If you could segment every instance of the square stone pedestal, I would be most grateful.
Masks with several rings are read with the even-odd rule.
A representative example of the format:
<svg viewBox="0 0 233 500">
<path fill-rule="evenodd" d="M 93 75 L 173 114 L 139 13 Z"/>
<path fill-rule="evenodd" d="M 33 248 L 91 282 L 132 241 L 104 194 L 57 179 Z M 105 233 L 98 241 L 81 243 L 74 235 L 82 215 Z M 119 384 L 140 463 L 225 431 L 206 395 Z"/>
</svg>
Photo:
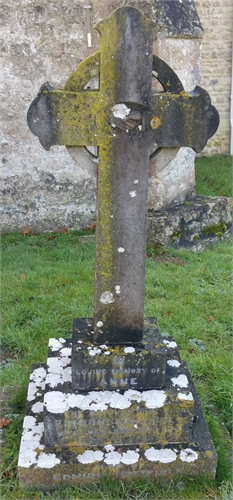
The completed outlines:
<svg viewBox="0 0 233 500">
<path fill-rule="evenodd" d="M 106 475 L 125 480 L 142 477 L 155 478 L 161 476 L 170 478 L 180 474 L 195 476 L 207 475 L 213 478 L 216 470 L 217 456 L 186 364 L 180 360 L 175 341 L 170 337 L 163 337 L 163 343 L 167 352 L 166 371 L 164 385 L 161 389 L 131 389 L 124 390 L 78 391 L 73 388 L 71 364 L 72 339 L 50 339 L 47 364 L 34 365 L 31 373 L 18 465 L 20 487 L 53 488 L 61 484 L 73 485 L 96 481 Z"/>
<path fill-rule="evenodd" d="M 160 388 L 164 385 L 166 366 L 166 356 L 167 350 L 163 342 L 156 318 L 146 318 L 144 321 L 143 338 L 143 343 L 132 346 L 100 344 L 94 344 L 93 319 L 74 319 L 73 325 L 72 348 L 72 384 L 74 389 L 79 390 L 115 390 L 120 389 L 125 390 L 129 388 L 138 389 Z"/>
</svg>

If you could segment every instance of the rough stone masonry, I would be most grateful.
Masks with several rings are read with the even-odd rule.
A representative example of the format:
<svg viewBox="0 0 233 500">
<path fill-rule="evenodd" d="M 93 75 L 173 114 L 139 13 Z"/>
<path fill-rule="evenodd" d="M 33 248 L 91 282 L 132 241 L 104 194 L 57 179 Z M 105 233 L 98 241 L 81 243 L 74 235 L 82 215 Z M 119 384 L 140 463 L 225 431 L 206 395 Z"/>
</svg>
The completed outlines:
<svg viewBox="0 0 233 500">
<path fill-rule="evenodd" d="M 2 162 L 1 225 L 3 231 L 22 230 L 27 226 L 36 231 L 53 230 L 63 226 L 74 228 L 85 227 L 95 219 L 95 200 L 96 182 L 95 177 L 82 169 L 89 161 L 90 154 L 83 150 L 79 165 L 74 162 L 64 147 L 55 148 L 49 153 L 40 149 L 38 144 L 28 132 L 24 119 L 29 103 L 33 96 L 33 84 L 38 88 L 48 79 L 54 87 L 63 86 L 65 81 L 64 75 L 69 74 L 79 62 L 87 56 L 89 50 L 87 44 L 86 1 L 73 2 L 67 0 L 65 4 L 59 0 L 49 3 L 45 0 L 38 2 L 26 0 L 18 5 L 9 1 L 0 3 L 3 38 L 1 85 L 2 93 L 1 144 Z M 223 61 L 226 53 L 227 65 L 223 62 L 222 76 L 226 68 L 230 67 L 230 24 L 232 16 L 232 5 L 221 7 L 215 2 L 219 16 L 213 23 L 211 19 L 215 12 L 202 2 L 196 8 L 193 2 L 174 2 L 180 15 L 180 19 L 167 18 L 173 14 L 167 9 L 164 1 L 162 10 L 159 1 L 149 1 L 135 2 L 149 17 L 156 19 L 161 14 L 158 37 L 154 41 L 155 52 L 161 57 L 179 74 L 186 90 L 190 90 L 200 83 L 200 49 L 203 33 L 198 14 L 205 26 L 204 44 L 208 70 L 208 80 L 203 80 L 207 88 L 213 86 L 212 91 L 224 100 L 223 104 L 218 101 L 218 107 L 224 105 L 224 121 L 227 116 L 227 86 L 222 96 L 220 83 L 210 83 L 211 74 L 216 81 L 216 70 L 219 66 L 219 37 L 222 30 L 218 29 L 210 43 L 215 46 L 216 59 L 211 58 L 207 42 L 212 26 L 221 19 L 225 31 L 224 41 L 221 36 L 221 47 L 224 46 Z M 194 154 L 189 147 L 180 150 L 160 151 L 151 166 L 152 175 L 150 179 L 149 202 L 150 209 L 159 209 L 168 204 L 181 201 L 193 194 L 195 189 L 194 166 Z M 123 2 L 91 0 L 92 51 L 97 49 L 99 43 L 98 34 L 93 31 L 93 25 Z M 229 142 L 229 132 L 224 132 L 224 148 Z M 205 74 L 206 66 L 203 62 L 202 75 Z M 218 146 L 219 153 L 225 152 Z M 156 189 L 157 193 L 156 199 L 154 193 Z M 215 59 L 217 63 L 213 69 Z"/>
</svg>

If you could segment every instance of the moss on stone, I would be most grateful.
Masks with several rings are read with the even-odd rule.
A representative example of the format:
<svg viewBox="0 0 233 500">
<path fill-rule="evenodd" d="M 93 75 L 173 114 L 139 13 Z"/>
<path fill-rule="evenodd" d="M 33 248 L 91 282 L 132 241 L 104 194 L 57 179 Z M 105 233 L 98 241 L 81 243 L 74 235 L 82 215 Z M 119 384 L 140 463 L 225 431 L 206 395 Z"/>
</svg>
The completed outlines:
<svg viewBox="0 0 233 500">
<path fill-rule="evenodd" d="M 208 226 L 204 229 L 203 228 L 203 233 L 207 235 L 214 235 L 220 237 L 222 237 L 227 230 L 227 227 L 225 223 L 221 222 L 218 222 L 220 223 L 214 225 Z"/>
</svg>

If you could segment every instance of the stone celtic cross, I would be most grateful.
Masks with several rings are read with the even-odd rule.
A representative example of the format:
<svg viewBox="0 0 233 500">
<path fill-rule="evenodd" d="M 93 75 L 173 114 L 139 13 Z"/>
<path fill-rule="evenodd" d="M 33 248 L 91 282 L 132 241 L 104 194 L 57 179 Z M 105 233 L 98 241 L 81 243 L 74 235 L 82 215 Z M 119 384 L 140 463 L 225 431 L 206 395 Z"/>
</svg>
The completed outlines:
<svg viewBox="0 0 233 500">
<path fill-rule="evenodd" d="M 97 202 L 96 259 L 94 321 L 94 343 L 99 344 L 140 344 L 143 340 L 144 316 L 144 287 L 149 156 L 156 148 L 187 146 L 198 152 L 204 148 L 208 138 L 212 136 L 218 127 L 218 113 L 211 104 L 209 94 L 198 86 L 192 93 L 186 93 L 178 77 L 167 64 L 152 53 L 153 24 L 138 10 L 128 5 L 118 9 L 107 19 L 100 22 L 96 28 L 100 34 L 100 50 L 79 64 L 67 80 L 63 90 L 55 90 L 48 84 L 44 85 L 28 110 L 28 125 L 47 151 L 54 144 L 70 146 L 97 146 L 99 151 Z M 98 74 L 100 78 L 99 89 L 84 89 L 85 84 Z M 164 92 L 152 91 L 152 75 L 162 84 Z"/>
</svg>

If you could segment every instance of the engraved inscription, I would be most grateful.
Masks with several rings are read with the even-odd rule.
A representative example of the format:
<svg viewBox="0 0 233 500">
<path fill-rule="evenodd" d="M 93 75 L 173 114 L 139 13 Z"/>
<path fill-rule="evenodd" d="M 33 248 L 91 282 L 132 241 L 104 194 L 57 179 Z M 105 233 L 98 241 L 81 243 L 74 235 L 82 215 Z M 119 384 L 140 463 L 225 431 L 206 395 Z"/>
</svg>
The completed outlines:
<svg viewBox="0 0 233 500">
<path fill-rule="evenodd" d="M 89 369 L 76 370 L 78 382 L 85 383 L 100 383 L 104 385 L 109 385 L 114 388 L 118 386 L 124 387 L 131 386 L 140 386 L 145 378 L 149 373 L 154 376 L 157 376 L 161 371 L 160 367 L 145 368 L 141 367 L 125 367 L 120 365 L 115 368 L 95 369 L 97 368 Z"/>
</svg>

